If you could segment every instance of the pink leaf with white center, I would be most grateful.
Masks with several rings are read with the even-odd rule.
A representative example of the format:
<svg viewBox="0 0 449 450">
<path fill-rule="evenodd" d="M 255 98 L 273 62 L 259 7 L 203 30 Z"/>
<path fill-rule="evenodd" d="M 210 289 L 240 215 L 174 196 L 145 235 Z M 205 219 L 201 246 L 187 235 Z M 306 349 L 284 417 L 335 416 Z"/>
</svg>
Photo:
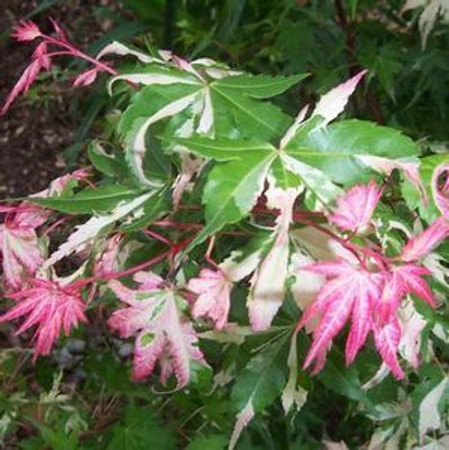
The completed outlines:
<svg viewBox="0 0 449 450">
<path fill-rule="evenodd" d="M 135 279 L 141 284 L 138 290 L 129 289 L 113 279 L 108 286 L 115 292 L 117 296 L 129 306 L 114 312 L 108 322 L 110 327 L 120 332 L 122 338 L 137 335 L 135 345 L 133 375 L 136 380 L 141 380 L 151 375 L 157 362 L 161 363 L 161 381 L 164 382 L 172 372 L 178 381 L 178 388 L 186 386 L 190 379 L 190 361 L 196 361 L 205 364 L 201 351 L 197 348 L 198 338 L 192 326 L 178 309 L 177 302 L 174 292 L 167 290 L 158 290 L 157 288 L 161 283 L 159 278 L 151 274 L 140 273 Z"/>
<path fill-rule="evenodd" d="M 341 229 L 350 231 L 356 233 L 363 233 L 369 227 L 372 216 L 382 194 L 381 189 L 377 186 L 375 182 L 371 181 L 368 185 L 357 185 L 353 187 L 346 193 L 337 199 L 337 207 L 329 219 L 330 221 Z"/>
<path fill-rule="evenodd" d="M 36 327 L 35 337 L 36 341 L 35 345 L 34 360 L 40 355 L 48 355 L 62 331 L 68 336 L 72 328 L 77 327 L 79 322 L 86 322 L 87 318 L 84 313 L 85 305 L 81 299 L 79 293 L 60 286 L 56 283 L 46 280 L 34 279 L 32 283 L 33 287 L 8 296 L 17 301 L 16 305 L 0 317 L 1 322 L 27 317 L 15 334 L 20 334 L 32 327 Z"/>
<path fill-rule="evenodd" d="M 344 110 L 349 98 L 355 90 L 358 84 L 366 73 L 367 71 L 365 70 L 360 72 L 345 82 L 332 89 L 327 93 L 321 97 L 314 110 L 313 115 L 319 115 L 324 118 L 326 124 L 335 119 Z"/>
<path fill-rule="evenodd" d="M 399 364 L 397 357 L 397 353 L 401 337 L 401 328 L 396 318 L 392 318 L 390 322 L 383 326 L 374 328 L 374 338 L 376 347 L 383 360 L 390 369 L 397 379 L 404 379 L 404 373 Z"/>
<path fill-rule="evenodd" d="M 401 259 L 404 261 L 409 262 L 418 260 L 424 257 L 440 244 L 444 240 L 449 236 L 449 222 L 443 217 L 439 217 L 426 229 L 418 235 L 408 241 L 404 247 L 401 254 Z"/>
<path fill-rule="evenodd" d="M 373 306 L 377 301 L 381 293 L 381 285 L 379 277 L 364 270 L 354 267 L 343 261 L 319 263 L 305 267 L 302 269 L 325 275 L 330 278 L 320 290 L 315 301 L 305 312 L 298 326 L 301 327 L 307 323 L 315 316 L 321 314 L 321 318 L 317 327 L 314 331 L 313 342 L 303 366 L 307 369 L 315 359 L 320 369 L 324 364 L 325 355 L 334 338 L 344 326 L 350 317 L 352 324 L 347 343 L 346 354 L 347 363 L 352 362 L 364 343 L 371 328 L 371 316 L 373 312 Z M 315 368 L 315 372 L 319 369 Z"/>
<path fill-rule="evenodd" d="M 31 41 L 37 38 L 42 36 L 41 31 L 35 23 L 31 21 L 22 21 L 17 25 L 13 27 L 13 32 L 11 35 L 14 39 L 20 42 Z"/>
<path fill-rule="evenodd" d="M 437 167 L 433 175 L 431 184 L 433 196 L 435 203 L 443 216 L 449 221 L 449 163 L 443 163 Z"/>
<path fill-rule="evenodd" d="M 199 277 L 191 279 L 188 284 L 188 289 L 199 295 L 194 304 L 192 312 L 195 318 L 208 316 L 213 322 L 218 330 L 226 326 L 227 322 L 230 305 L 230 295 L 233 284 L 226 276 L 224 272 L 220 270 L 213 271 L 204 267 L 200 272 Z"/>
<path fill-rule="evenodd" d="M 21 94 L 25 94 L 35 80 L 41 70 L 41 66 L 38 60 L 33 60 L 29 66 L 25 70 L 22 74 L 20 78 L 11 91 L 6 100 L 3 106 L 1 111 L 1 115 L 5 114 L 15 99 Z"/>
<path fill-rule="evenodd" d="M 87 86 L 91 85 L 96 80 L 98 73 L 98 68 L 94 68 L 86 71 L 77 76 L 73 83 L 73 87 Z"/>
</svg>

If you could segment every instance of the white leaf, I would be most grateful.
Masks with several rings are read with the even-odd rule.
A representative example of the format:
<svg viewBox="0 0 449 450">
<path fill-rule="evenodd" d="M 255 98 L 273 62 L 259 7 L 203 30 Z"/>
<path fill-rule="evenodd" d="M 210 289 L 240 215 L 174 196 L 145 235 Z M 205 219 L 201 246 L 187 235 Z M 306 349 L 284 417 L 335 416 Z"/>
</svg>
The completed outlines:
<svg viewBox="0 0 449 450">
<path fill-rule="evenodd" d="M 295 119 L 294 123 L 292 124 L 283 137 L 280 142 L 280 147 L 281 149 L 285 147 L 288 143 L 294 136 L 299 128 L 302 124 L 305 118 L 309 108 L 309 105 L 306 105 L 306 106 L 302 108 Z"/>
<path fill-rule="evenodd" d="M 214 118 L 214 114 L 211 96 L 210 88 L 205 86 L 203 94 L 203 106 L 202 110 L 199 124 L 197 130 L 198 133 L 204 134 L 208 133 L 213 130 Z"/>
<path fill-rule="evenodd" d="M 228 450 L 233 450 L 243 430 L 248 424 L 254 416 L 254 411 L 252 403 L 252 397 L 251 397 L 244 408 L 237 414 L 237 420 L 235 424 L 233 432 L 229 443 Z"/>
<path fill-rule="evenodd" d="M 298 379 L 298 370 L 297 347 L 297 336 L 295 332 L 292 337 L 288 359 L 289 373 L 289 377 L 286 385 L 282 393 L 281 399 L 285 414 L 287 414 L 292 406 L 296 405 L 296 411 L 300 410 L 307 400 L 307 391 L 304 389 L 297 383 Z"/>
<path fill-rule="evenodd" d="M 106 227 L 127 215 L 140 206 L 155 193 L 151 192 L 142 195 L 129 202 L 119 204 L 110 214 L 91 217 L 87 222 L 77 227 L 76 231 L 70 235 L 66 242 L 61 245 L 43 264 L 42 271 L 47 269 L 63 258 L 83 248 L 97 237 L 98 234 Z"/>
<path fill-rule="evenodd" d="M 336 118 L 344 110 L 349 98 L 355 90 L 358 84 L 365 74 L 366 70 L 360 72 L 345 82 L 337 86 L 321 97 L 314 110 L 312 116 L 322 116 L 325 120 L 324 126 Z"/>
<path fill-rule="evenodd" d="M 419 407 L 419 438 L 421 442 L 427 432 L 433 430 L 438 430 L 442 424 L 441 417 L 438 409 L 438 405 L 445 391 L 448 384 L 448 378 L 445 377 L 442 381 L 429 392 L 424 398 Z"/>
<path fill-rule="evenodd" d="M 141 52 L 133 50 L 121 43 L 116 41 L 115 41 L 105 46 L 97 55 L 96 59 L 100 59 L 106 55 L 110 54 L 114 54 L 122 56 L 131 55 L 135 57 L 141 61 L 145 63 L 158 62 L 163 62 L 163 61 L 145 54 Z"/>
<path fill-rule="evenodd" d="M 333 442 L 325 440 L 324 439 L 323 443 L 326 450 L 349 450 L 347 446 L 344 441 L 337 442 Z"/>
</svg>

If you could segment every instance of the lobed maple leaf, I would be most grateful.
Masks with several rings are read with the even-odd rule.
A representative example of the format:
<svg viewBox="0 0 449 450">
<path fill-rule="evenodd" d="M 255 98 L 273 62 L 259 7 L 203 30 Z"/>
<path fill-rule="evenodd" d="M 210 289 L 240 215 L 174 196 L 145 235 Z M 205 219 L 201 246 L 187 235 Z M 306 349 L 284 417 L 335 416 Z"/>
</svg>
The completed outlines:
<svg viewBox="0 0 449 450">
<path fill-rule="evenodd" d="M 31 283 L 32 287 L 7 296 L 17 301 L 16 305 L 0 317 L 0 322 L 4 322 L 27 317 L 15 334 L 19 335 L 36 325 L 36 330 L 34 336 L 35 342 L 34 360 L 40 355 L 48 355 L 53 347 L 61 332 L 62 329 L 67 337 L 70 333 L 71 329 L 77 326 L 79 322 L 86 322 L 87 318 L 84 313 L 85 305 L 80 296 L 79 292 L 72 290 L 68 287 L 62 287 L 58 283 L 42 279 L 33 279 Z"/>
<path fill-rule="evenodd" d="M 306 310 L 298 325 L 298 329 L 311 322 L 316 316 L 320 317 L 317 327 L 313 330 L 313 342 L 304 362 L 304 369 L 315 363 L 314 374 L 324 366 L 327 352 L 331 346 L 334 338 L 350 320 L 351 324 L 346 344 L 345 356 L 347 364 L 351 363 L 365 343 L 370 332 L 373 331 L 376 348 L 383 360 L 397 378 L 404 376 L 397 359 L 397 354 L 401 337 L 401 330 L 398 320 L 398 311 L 404 298 L 412 293 L 433 307 L 436 306 L 432 291 L 423 277 L 431 272 L 423 267 L 412 264 L 405 264 L 377 272 L 371 272 L 342 260 L 319 262 L 300 269 L 326 276 L 327 281 L 319 291 L 315 300 Z"/>
<path fill-rule="evenodd" d="M 172 373 L 176 376 L 178 389 L 188 385 L 190 378 L 190 362 L 195 361 L 205 364 L 202 353 L 197 346 L 198 340 L 197 334 L 188 320 L 178 309 L 177 298 L 174 292 L 168 289 L 159 289 L 163 280 L 156 276 L 140 272 L 134 278 L 140 285 L 137 290 L 130 289 L 115 280 L 109 281 L 109 286 L 120 299 L 129 306 L 114 312 L 108 321 L 109 326 L 119 332 L 122 337 L 136 336 L 134 353 L 133 374 L 134 379 L 141 380 L 151 375 L 158 361 L 161 369 L 161 381 L 164 385 Z"/>
<path fill-rule="evenodd" d="M 363 233 L 368 227 L 375 209 L 382 194 L 381 190 L 373 180 L 366 185 L 357 185 L 348 190 L 346 193 L 337 199 L 337 207 L 332 215 L 330 216 L 329 221 L 337 226 L 341 229 L 350 231 L 354 233 Z"/>
<path fill-rule="evenodd" d="M 11 36 L 19 42 L 31 41 L 43 35 L 35 23 L 31 21 L 23 21 L 13 27 L 13 32 Z"/>
</svg>

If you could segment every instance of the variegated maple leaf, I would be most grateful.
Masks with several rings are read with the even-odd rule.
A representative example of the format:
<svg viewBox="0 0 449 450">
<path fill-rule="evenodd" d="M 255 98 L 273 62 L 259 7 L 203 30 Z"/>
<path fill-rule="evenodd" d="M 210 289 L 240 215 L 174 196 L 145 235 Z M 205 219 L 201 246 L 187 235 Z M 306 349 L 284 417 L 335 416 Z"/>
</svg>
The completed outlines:
<svg viewBox="0 0 449 450">
<path fill-rule="evenodd" d="M 35 326 L 36 330 L 34 336 L 35 342 L 34 360 L 40 355 L 48 355 L 53 347 L 61 332 L 62 329 L 67 337 L 70 333 L 71 329 L 77 326 L 79 322 L 86 322 L 87 318 L 84 313 L 85 305 L 80 296 L 79 292 L 51 281 L 42 279 L 33 279 L 31 283 L 32 287 L 7 296 L 17 301 L 16 305 L 0 317 L 0 322 L 10 321 L 23 317 L 27 317 L 15 334 L 18 335 Z"/>
<path fill-rule="evenodd" d="M 324 367 L 327 352 L 331 346 L 333 339 L 350 319 L 351 324 L 346 344 L 346 363 L 351 363 L 365 343 L 369 333 L 373 330 L 376 347 L 383 360 L 397 378 L 403 378 L 404 374 L 399 365 L 397 354 L 402 333 L 398 320 L 398 310 L 406 295 L 413 294 L 434 307 L 436 306 L 432 291 L 422 276 L 429 275 L 428 269 L 412 264 L 405 264 L 377 272 L 371 272 L 342 260 L 317 263 L 303 267 L 302 270 L 306 270 L 326 276 L 327 281 L 320 290 L 314 302 L 306 310 L 298 325 L 298 329 L 307 324 L 316 316 L 320 317 L 318 325 L 313 332 L 313 342 L 303 366 L 308 367 L 314 362 L 314 374 Z"/>
<path fill-rule="evenodd" d="M 13 290 L 19 290 L 23 283 L 26 278 L 34 276 L 38 268 L 43 262 L 43 256 L 38 244 L 38 239 L 34 228 L 42 224 L 42 219 L 36 207 L 24 205 L 20 205 L 16 207 L 1 207 L 0 211 L 7 213 L 4 224 L 0 225 L 0 249 L 2 256 L 2 264 L 6 285 Z"/>
<path fill-rule="evenodd" d="M 305 312 L 300 322 L 299 328 L 306 324 L 317 315 L 321 315 L 319 323 L 314 331 L 313 342 L 305 361 L 304 368 L 309 367 L 315 360 L 316 366 L 316 372 L 324 363 L 325 355 L 334 338 L 342 329 L 350 318 L 352 323 L 346 345 L 346 360 L 348 364 L 353 361 L 355 357 L 365 342 L 372 326 L 372 313 L 382 291 L 381 279 L 375 274 L 354 266 L 342 260 L 337 261 L 317 263 L 304 267 L 303 269 L 326 276 L 328 280 L 320 290 L 314 302 Z"/>
<path fill-rule="evenodd" d="M 363 233 L 369 226 L 375 209 L 382 194 L 380 188 L 372 181 L 366 185 L 357 185 L 348 190 L 344 195 L 337 199 L 337 207 L 334 212 L 329 218 L 330 222 L 341 228 L 339 229 L 350 231 L 354 233 Z"/>
<path fill-rule="evenodd" d="M 160 289 L 163 280 L 151 274 L 141 273 L 135 275 L 134 279 L 141 285 L 135 290 L 128 288 L 116 280 L 109 282 L 109 286 L 118 297 L 128 306 L 113 313 L 108 322 L 109 326 L 119 332 L 123 338 L 136 336 L 134 352 L 133 375 L 134 379 L 141 380 L 151 375 L 158 361 L 160 366 L 160 380 L 164 385 L 172 373 L 176 377 L 178 389 L 184 387 L 189 383 L 191 374 L 191 363 L 195 361 L 205 364 L 202 353 L 198 347 L 198 337 L 192 325 L 187 318 L 179 309 L 178 304 L 181 299 L 170 289 Z"/>
</svg>

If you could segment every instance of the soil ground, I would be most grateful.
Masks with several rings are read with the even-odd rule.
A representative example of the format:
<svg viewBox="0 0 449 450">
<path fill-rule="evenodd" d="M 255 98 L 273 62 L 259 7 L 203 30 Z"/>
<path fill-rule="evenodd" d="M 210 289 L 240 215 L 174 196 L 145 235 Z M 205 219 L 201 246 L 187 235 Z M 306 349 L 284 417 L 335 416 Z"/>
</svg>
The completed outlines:
<svg viewBox="0 0 449 450">
<path fill-rule="evenodd" d="M 74 90 L 68 81 L 54 84 L 48 79 L 33 95 L 19 98 L 4 117 L 0 117 L 0 200 L 9 197 L 20 197 L 40 190 L 48 186 L 49 182 L 67 170 L 61 153 L 72 144 L 73 135 L 76 128 L 72 113 L 69 109 Z M 45 31 L 51 28 L 47 17 L 52 17 L 62 25 L 69 35 L 81 48 L 85 48 L 103 33 L 106 25 L 104 20 L 95 15 L 95 10 L 100 4 L 106 7 L 112 0 L 61 0 L 54 2 L 53 6 L 41 14 L 34 16 L 33 20 Z M 25 45 L 17 43 L 8 37 L 0 37 L 0 105 L 4 102 L 6 96 L 25 68 L 35 45 Z M 1 0 L 0 31 L 3 32 L 35 10 L 39 3 L 33 0 Z"/>
</svg>

